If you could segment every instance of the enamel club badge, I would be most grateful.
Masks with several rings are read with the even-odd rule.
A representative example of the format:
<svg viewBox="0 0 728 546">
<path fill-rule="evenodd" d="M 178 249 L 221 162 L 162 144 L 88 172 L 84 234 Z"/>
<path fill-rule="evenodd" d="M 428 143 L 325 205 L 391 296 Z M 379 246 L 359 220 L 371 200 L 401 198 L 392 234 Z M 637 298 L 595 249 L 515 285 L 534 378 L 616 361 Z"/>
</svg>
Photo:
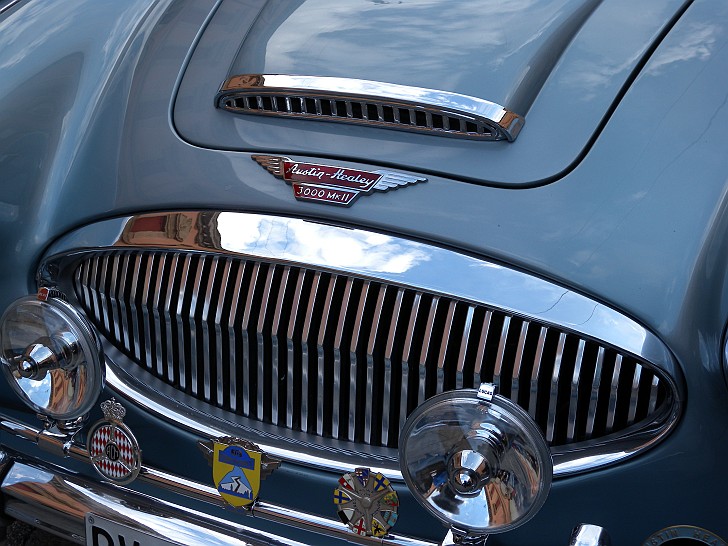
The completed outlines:
<svg viewBox="0 0 728 546">
<path fill-rule="evenodd" d="M 338 486 L 334 491 L 334 501 L 340 518 L 356 534 L 368 536 L 383 537 L 396 522 L 399 503 L 397 494 L 393 489 L 388 479 L 378 472 L 372 472 L 367 468 L 358 468 L 352 473 L 344 474 L 339 480 Z"/>
<path fill-rule="evenodd" d="M 127 410 L 112 398 L 100 405 L 105 418 L 98 421 L 91 427 L 87 439 L 87 445 L 91 462 L 95 469 L 103 478 L 118 484 L 127 484 L 133 481 L 139 474 L 141 467 L 141 451 L 138 443 L 131 430 L 122 422 Z"/>
<path fill-rule="evenodd" d="M 218 491 L 223 499 L 231 506 L 237 508 L 249 508 L 258 497 L 261 483 L 280 463 L 261 451 L 255 444 L 239 438 L 226 437 L 207 442 L 202 441 L 198 443 L 213 469 L 213 480 Z"/>
<path fill-rule="evenodd" d="M 350 206 L 361 195 L 371 194 L 375 190 L 384 192 L 420 182 L 425 182 L 426 178 L 414 176 L 386 170 L 366 171 L 335 166 L 298 162 L 287 157 L 263 155 L 252 155 L 254 160 L 276 177 L 284 180 L 292 186 L 295 199 L 302 201 L 310 201 L 343 206 Z"/>
</svg>

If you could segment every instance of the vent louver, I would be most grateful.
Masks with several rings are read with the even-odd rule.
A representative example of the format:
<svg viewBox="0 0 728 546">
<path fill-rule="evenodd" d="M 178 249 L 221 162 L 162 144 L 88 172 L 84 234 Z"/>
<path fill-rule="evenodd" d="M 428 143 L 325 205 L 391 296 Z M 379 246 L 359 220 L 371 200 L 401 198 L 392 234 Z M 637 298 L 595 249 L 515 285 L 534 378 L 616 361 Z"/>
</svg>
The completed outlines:
<svg viewBox="0 0 728 546">
<path fill-rule="evenodd" d="M 232 77 L 224 83 L 216 100 L 217 107 L 236 113 L 276 116 L 368 125 L 392 129 L 421 132 L 427 134 L 485 140 L 514 140 L 524 122 L 523 118 L 494 103 L 480 99 L 448 92 L 359 80 L 339 78 L 248 74 Z"/>
</svg>

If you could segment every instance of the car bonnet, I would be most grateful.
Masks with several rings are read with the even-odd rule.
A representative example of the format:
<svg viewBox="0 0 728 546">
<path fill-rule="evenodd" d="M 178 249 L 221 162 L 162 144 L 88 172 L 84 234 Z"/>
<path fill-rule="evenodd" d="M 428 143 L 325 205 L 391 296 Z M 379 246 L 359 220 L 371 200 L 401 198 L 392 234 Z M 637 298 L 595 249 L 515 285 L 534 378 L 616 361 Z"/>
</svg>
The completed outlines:
<svg viewBox="0 0 728 546">
<path fill-rule="evenodd" d="M 254 0 L 222 0 L 204 28 L 183 72 L 173 109 L 173 123 L 182 139 L 200 147 L 247 152 L 266 152 L 358 161 L 447 176 L 470 182 L 509 187 L 531 186 L 553 181 L 575 167 L 584 156 L 658 43 L 690 3 L 679 0 L 642 3 L 637 10 L 629 0 L 516 0 L 504 2 L 343 0 L 332 3 L 316 0 L 266 3 Z M 217 96 L 225 81 L 236 76 L 284 75 L 323 78 L 323 82 L 392 84 L 403 93 L 422 91 L 472 97 L 494 103 L 524 118 L 525 123 L 513 141 L 453 138 L 444 131 L 410 132 L 344 119 L 332 124 L 330 115 L 314 110 L 306 117 L 279 115 L 239 115 L 218 107 Z"/>
</svg>

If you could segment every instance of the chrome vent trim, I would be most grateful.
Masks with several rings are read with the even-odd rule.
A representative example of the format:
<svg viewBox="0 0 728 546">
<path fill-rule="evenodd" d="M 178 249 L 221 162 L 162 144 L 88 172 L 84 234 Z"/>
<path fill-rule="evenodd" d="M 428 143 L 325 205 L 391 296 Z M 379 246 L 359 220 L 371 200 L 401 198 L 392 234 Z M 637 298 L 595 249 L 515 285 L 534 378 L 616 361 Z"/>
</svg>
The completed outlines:
<svg viewBox="0 0 728 546">
<path fill-rule="evenodd" d="M 284 117 L 357 124 L 436 135 L 482 140 L 515 140 L 524 123 L 524 118 L 490 101 L 451 92 L 347 78 L 281 75 L 245 74 L 233 76 L 224 82 L 216 98 L 216 107 L 235 113 Z"/>
<path fill-rule="evenodd" d="M 150 374 L 138 385 L 123 388 L 141 403 L 165 393 L 157 404 L 144 403 L 172 419 L 178 405 L 194 412 L 214 429 L 243 426 L 247 434 L 258 428 L 275 451 L 286 451 L 274 437 L 305 446 L 309 458 L 349 467 L 357 454 L 396 465 L 397 434 L 406 414 L 435 392 L 471 386 L 484 379 L 499 382 L 501 391 L 534 415 L 551 444 L 559 474 L 579 472 L 615 462 L 655 443 L 672 428 L 680 411 L 679 371 L 667 350 L 652 334 L 622 315 L 590 299 L 524 273 L 450 251 L 384 235 L 271 216 L 229 213 L 188 212 L 141 216 L 105 222 L 72 234 L 54 248 L 42 269 L 41 283 L 55 282 L 75 297 L 101 331 L 118 347 L 119 377 L 138 375 L 134 360 Z M 340 250 L 358 247 L 365 253 L 348 256 Z M 300 453 L 288 453 L 293 460 L 306 459 Z"/>
</svg>

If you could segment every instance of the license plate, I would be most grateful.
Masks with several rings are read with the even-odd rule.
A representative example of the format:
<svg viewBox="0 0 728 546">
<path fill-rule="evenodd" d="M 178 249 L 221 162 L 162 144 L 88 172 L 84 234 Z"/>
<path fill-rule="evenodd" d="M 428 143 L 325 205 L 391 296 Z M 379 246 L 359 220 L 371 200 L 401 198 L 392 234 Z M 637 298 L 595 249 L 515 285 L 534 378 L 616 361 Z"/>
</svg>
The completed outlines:
<svg viewBox="0 0 728 546">
<path fill-rule="evenodd" d="M 177 546 L 177 544 L 156 536 L 134 529 L 130 527 L 102 517 L 92 514 L 86 514 L 85 520 L 86 536 L 86 546 Z"/>
</svg>

